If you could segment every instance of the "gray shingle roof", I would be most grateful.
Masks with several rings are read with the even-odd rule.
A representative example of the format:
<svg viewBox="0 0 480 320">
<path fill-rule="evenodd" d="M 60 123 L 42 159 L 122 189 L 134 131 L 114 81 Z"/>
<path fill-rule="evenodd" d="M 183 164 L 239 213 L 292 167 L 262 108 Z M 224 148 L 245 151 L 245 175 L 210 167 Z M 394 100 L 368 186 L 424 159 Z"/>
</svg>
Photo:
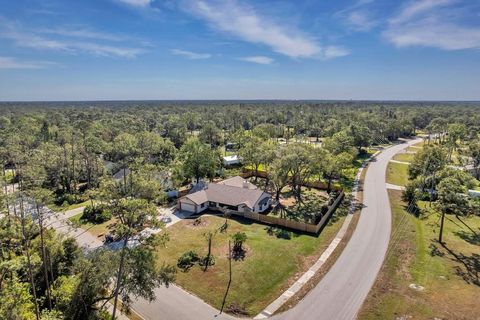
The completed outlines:
<svg viewBox="0 0 480 320">
<path fill-rule="evenodd" d="M 226 185 L 243 188 L 244 187 L 248 186 L 249 189 L 257 189 L 257 186 L 247 181 L 243 178 L 239 176 L 236 176 L 229 178 L 218 183 L 219 184 Z"/>
<path fill-rule="evenodd" d="M 240 177 L 234 177 L 218 183 L 209 183 L 201 190 L 192 193 L 185 196 L 188 199 L 199 205 L 207 201 L 219 203 L 226 205 L 235 206 L 243 204 L 252 209 L 255 204 L 262 196 L 265 193 L 252 184 L 250 183 L 243 185 L 244 179 Z"/>
</svg>

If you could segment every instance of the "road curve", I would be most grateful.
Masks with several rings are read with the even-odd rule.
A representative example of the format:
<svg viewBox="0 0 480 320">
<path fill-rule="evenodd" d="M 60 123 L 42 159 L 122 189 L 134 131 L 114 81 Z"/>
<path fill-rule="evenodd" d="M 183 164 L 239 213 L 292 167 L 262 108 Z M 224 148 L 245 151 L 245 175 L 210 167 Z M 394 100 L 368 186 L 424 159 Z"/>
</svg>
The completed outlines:
<svg viewBox="0 0 480 320">
<path fill-rule="evenodd" d="M 330 320 L 334 319 L 343 320 L 355 319 L 356 315 L 360 309 L 372 286 L 382 265 L 389 243 L 391 228 L 391 211 L 385 181 L 386 169 L 389 161 L 395 154 L 408 146 L 421 141 L 421 139 L 416 139 L 388 148 L 381 152 L 370 164 L 365 177 L 363 189 L 363 208 L 356 228 L 350 240 L 340 256 L 330 270 L 315 288 L 311 290 L 303 300 L 290 310 L 276 316 L 272 319 L 293 320 L 301 319 L 306 320 L 321 319 Z"/>
</svg>

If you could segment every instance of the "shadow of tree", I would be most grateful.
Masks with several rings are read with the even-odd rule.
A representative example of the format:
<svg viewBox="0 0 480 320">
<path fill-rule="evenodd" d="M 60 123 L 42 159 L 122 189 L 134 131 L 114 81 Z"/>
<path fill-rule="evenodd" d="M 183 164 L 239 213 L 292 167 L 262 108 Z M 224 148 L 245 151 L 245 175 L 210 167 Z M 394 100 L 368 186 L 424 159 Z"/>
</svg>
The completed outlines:
<svg viewBox="0 0 480 320">
<path fill-rule="evenodd" d="M 434 244 L 432 242 L 429 246 L 430 250 L 430 256 L 436 256 L 443 257 L 445 254 L 439 250 L 437 246 Z"/>
<path fill-rule="evenodd" d="M 275 231 L 275 235 L 277 238 L 289 240 L 291 239 L 291 232 L 288 231 L 284 229 L 278 229 Z"/>
<path fill-rule="evenodd" d="M 456 266 L 455 269 L 456 274 L 464 279 L 464 281 L 470 284 L 474 284 L 480 287 L 480 254 L 474 254 L 467 256 L 462 253 L 457 253 L 447 247 L 446 244 L 442 244 L 443 248 L 451 255 L 453 256 L 452 260 L 460 263 L 463 266 Z"/>
<path fill-rule="evenodd" d="M 480 234 L 473 233 L 464 231 L 465 230 L 462 230 L 454 232 L 454 234 L 462 239 L 467 242 L 473 245 L 480 245 Z"/>
<path fill-rule="evenodd" d="M 246 249 L 245 251 L 242 247 L 241 249 L 232 250 L 232 256 L 233 260 L 237 261 L 242 260 L 242 262 L 245 258 L 246 254 Z"/>
</svg>

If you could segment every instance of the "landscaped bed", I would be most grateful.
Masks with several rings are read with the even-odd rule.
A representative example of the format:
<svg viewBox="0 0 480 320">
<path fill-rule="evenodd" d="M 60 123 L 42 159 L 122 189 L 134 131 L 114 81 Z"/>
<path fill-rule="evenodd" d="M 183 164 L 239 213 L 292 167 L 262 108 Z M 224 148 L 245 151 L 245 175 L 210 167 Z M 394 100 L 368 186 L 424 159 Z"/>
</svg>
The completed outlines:
<svg viewBox="0 0 480 320">
<path fill-rule="evenodd" d="M 225 310 L 235 309 L 244 311 L 246 315 L 254 316 L 275 299 L 295 281 L 302 273 L 308 269 L 326 248 L 339 229 L 344 219 L 335 217 L 318 237 L 280 229 L 275 229 L 264 225 L 241 219 L 228 219 L 228 227 L 225 233 L 218 231 L 225 222 L 224 218 L 212 216 L 202 216 L 200 223 L 194 223 L 195 220 L 184 220 L 162 232 L 168 232 L 170 240 L 165 247 L 158 247 L 158 262 L 176 265 L 179 257 L 184 253 L 190 250 L 196 251 L 201 258 L 207 254 L 207 242 L 205 236 L 207 232 L 215 232 L 212 243 L 212 252 L 216 262 L 204 272 L 202 267 L 196 265 L 186 272 L 178 271 L 176 283 L 187 290 L 195 294 L 218 309 L 222 308 L 222 303 L 227 287 L 229 277 L 228 258 L 228 242 L 236 232 L 243 232 L 248 236 L 245 243 L 246 253 L 244 260 L 232 261 L 232 282 L 225 303 Z"/>
<path fill-rule="evenodd" d="M 313 224 L 317 223 L 323 214 L 325 214 L 328 209 L 329 199 L 330 197 L 326 191 L 312 188 L 304 188 L 302 192 L 302 199 L 300 203 L 298 201 L 291 190 L 281 193 L 280 198 L 280 206 L 270 211 L 268 215 L 276 217 L 280 217 L 294 221 L 309 222 Z"/>
</svg>

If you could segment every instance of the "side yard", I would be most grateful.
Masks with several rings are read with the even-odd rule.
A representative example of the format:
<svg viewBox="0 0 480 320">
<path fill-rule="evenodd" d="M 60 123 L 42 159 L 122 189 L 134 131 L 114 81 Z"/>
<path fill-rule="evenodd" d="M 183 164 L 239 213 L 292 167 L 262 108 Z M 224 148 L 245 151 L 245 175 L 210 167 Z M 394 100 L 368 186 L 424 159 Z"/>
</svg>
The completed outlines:
<svg viewBox="0 0 480 320">
<path fill-rule="evenodd" d="M 398 163 L 394 162 L 390 162 L 388 165 L 386 173 L 386 182 L 390 184 L 402 186 L 406 185 L 408 181 L 408 164 Z"/>
<path fill-rule="evenodd" d="M 423 202 L 419 204 L 423 211 L 423 218 L 418 218 L 406 212 L 400 191 L 388 190 L 392 208 L 392 235 L 385 263 L 359 315 L 359 319 L 478 319 L 480 308 L 478 301 L 480 294 L 480 216 L 458 219 L 453 216 L 447 216 L 444 237 L 447 245 L 443 246 L 437 242 L 439 226 L 439 215 L 429 208 L 427 203 Z"/>
</svg>

